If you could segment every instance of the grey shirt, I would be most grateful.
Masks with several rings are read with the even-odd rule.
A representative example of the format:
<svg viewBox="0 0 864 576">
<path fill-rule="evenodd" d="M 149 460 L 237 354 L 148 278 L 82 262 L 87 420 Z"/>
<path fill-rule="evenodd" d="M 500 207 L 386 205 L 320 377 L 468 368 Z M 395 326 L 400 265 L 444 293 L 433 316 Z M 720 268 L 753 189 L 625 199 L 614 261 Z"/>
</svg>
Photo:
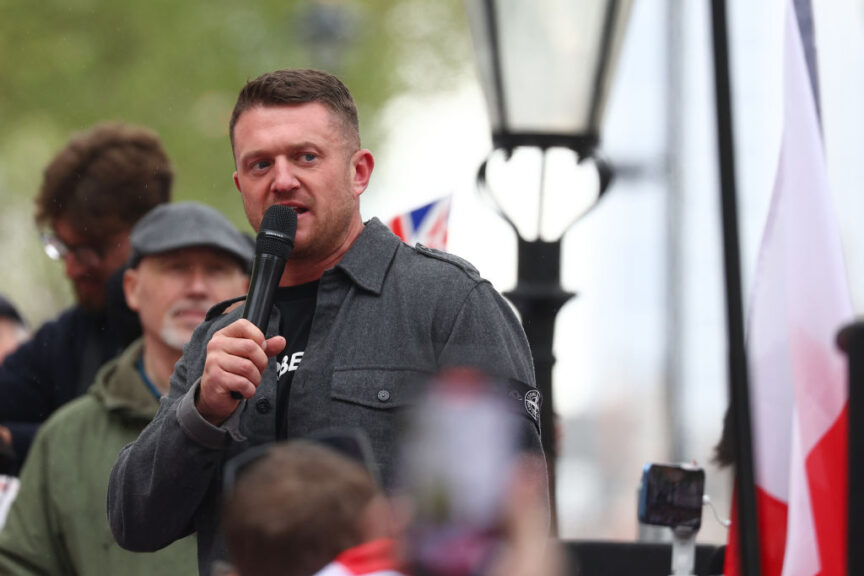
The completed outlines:
<svg viewBox="0 0 864 576">
<path fill-rule="evenodd" d="M 352 426 L 363 428 L 369 436 L 385 488 L 393 483 L 401 415 L 423 388 L 428 376 L 447 366 L 477 367 L 507 384 L 514 404 L 535 386 L 530 350 L 522 328 L 507 302 L 470 264 L 450 254 L 404 244 L 376 219 L 372 219 L 336 267 L 325 271 L 320 281 L 315 312 L 303 360 L 295 374 L 289 395 L 288 438 L 300 437 L 328 428 Z M 207 343 L 215 332 L 242 316 L 239 309 L 207 319 L 196 331 L 172 374 L 170 394 L 163 398 L 158 413 L 136 441 L 123 449 L 111 473 L 108 500 L 109 523 L 121 546 L 136 551 L 154 551 L 193 531 L 197 531 L 200 574 L 207 574 L 212 561 L 226 557 L 218 526 L 222 468 L 227 459 L 249 447 L 276 440 L 276 359 L 271 359 L 254 397 L 242 401 L 228 420 L 216 428 L 199 415 L 194 402 L 204 365 Z M 524 424 L 532 449 L 541 453 L 538 424 L 526 410 Z M 278 334 L 278 310 L 273 310 L 266 336 Z"/>
</svg>

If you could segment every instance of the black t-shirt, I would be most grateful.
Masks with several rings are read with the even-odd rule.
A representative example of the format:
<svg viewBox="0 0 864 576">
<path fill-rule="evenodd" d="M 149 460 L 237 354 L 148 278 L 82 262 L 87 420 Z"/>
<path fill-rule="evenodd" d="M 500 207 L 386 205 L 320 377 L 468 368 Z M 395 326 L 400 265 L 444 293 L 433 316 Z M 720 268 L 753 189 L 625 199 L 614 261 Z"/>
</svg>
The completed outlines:
<svg viewBox="0 0 864 576">
<path fill-rule="evenodd" d="M 286 347 L 277 357 L 277 399 L 276 422 L 277 439 L 287 438 L 287 417 L 289 393 L 294 374 L 302 359 L 309 336 L 317 298 L 318 281 L 296 286 L 278 288 L 274 301 L 280 312 L 280 333 L 286 340 Z"/>
</svg>

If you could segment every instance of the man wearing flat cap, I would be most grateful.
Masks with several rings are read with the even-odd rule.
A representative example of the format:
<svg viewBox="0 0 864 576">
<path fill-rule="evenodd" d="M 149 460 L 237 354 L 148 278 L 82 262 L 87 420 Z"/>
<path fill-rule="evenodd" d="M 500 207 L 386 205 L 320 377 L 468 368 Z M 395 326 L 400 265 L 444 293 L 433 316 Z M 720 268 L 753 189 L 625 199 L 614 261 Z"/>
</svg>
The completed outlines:
<svg viewBox="0 0 864 576">
<path fill-rule="evenodd" d="M 115 542 L 107 521 L 105 507 L 110 470 L 121 448 L 135 439 L 157 411 L 160 397 L 168 391 L 169 378 L 185 344 L 213 304 L 245 293 L 248 288 L 248 268 L 254 253 L 253 244 L 218 211 L 203 205 L 192 203 L 162 204 L 141 219 L 130 234 L 131 254 L 123 285 L 128 305 L 139 315 L 144 335 L 99 371 L 88 393 L 58 410 L 40 429 L 21 474 L 21 487 L 0 537 L 0 574 L 190 574 L 196 571 L 195 539 L 185 538 L 154 554 L 137 554 L 121 549 Z"/>
</svg>

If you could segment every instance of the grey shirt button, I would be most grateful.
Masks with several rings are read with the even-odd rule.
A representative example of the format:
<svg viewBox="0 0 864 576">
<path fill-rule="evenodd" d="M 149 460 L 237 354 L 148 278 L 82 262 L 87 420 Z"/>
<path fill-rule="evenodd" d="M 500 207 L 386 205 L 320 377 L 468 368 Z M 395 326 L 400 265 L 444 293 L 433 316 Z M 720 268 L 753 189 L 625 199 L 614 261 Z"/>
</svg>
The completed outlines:
<svg viewBox="0 0 864 576">
<path fill-rule="evenodd" d="M 256 401 L 255 406 L 257 411 L 261 414 L 267 414 L 271 408 L 271 404 L 269 400 L 265 398 L 263 398 Z"/>
<path fill-rule="evenodd" d="M 382 402 L 386 402 L 389 401 L 390 397 L 391 396 L 389 391 L 384 389 L 381 390 L 377 392 L 377 399 Z"/>
</svg>

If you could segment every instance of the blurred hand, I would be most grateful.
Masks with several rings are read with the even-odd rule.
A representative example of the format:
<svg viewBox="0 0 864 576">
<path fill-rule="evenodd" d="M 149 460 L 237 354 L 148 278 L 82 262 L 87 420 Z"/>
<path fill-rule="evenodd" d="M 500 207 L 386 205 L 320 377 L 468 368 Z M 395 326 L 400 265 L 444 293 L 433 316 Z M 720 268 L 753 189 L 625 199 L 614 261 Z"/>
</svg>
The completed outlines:
<svg viewBox="0 0 864 576">
<path fill-rule="evenodd" d="M 505 546 L 487 576 L 565 576 L 567 572 L 563 550 L 559 542 L 549 535 L 549 512 L 546 499 L 546 484 L 545 463 L 542 459 L 531 456 L 525 456 L 516 468 L 503 513 L 504 517 Z"/>
<path fill-rule="evenodd" d="M 17 476 L 19 466 L 19 462 L 12 446 L 12 435 L 10 430 L 6 427 L 0 425 L 0 476 Z"/>
<path fill-rule="evenodd" d="M 267 339 L 257 327 L 246 319 L 239 319 L 214 334 L 207 346 L 206 359 L 196 406 L 201 415 L 212 424 L 220 426 L 233 412 L 241 400 L 231 397 L 231 392 L 236 392 L 244 398 L 252 397 L 261 381 L 262 375 L 268 365 L 268 358 L 276 355 L 285 347 L 286 341 L 281 335 Z"/>
</svg>

